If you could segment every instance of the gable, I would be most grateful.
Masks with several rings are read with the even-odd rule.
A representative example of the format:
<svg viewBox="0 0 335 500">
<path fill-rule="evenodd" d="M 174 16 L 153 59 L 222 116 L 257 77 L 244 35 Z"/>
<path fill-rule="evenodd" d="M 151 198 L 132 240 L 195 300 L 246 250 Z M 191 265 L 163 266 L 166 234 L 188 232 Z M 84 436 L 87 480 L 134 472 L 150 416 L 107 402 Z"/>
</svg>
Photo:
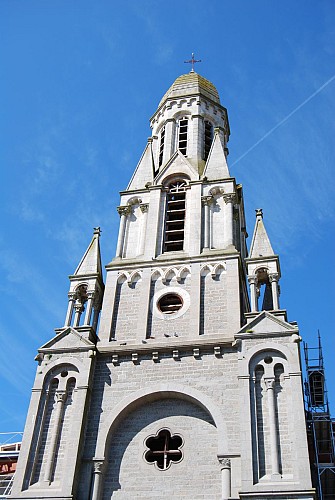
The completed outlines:
<svg viewBox="0 0 335 500">
<path fill-rule="evenodd" d="M 198 180 L 199 176 L 197 171 L 185 157 L 178 150 L 170 159 L 163 169 L 159 172 L 154 181 L 156 185 L 162 183 L 163 179 L 171 175 L 178 174 L 184 174 L 190 178 L 190 180 Z"/>
<path fill-rule="evenodd" d="M 38 350 L 41 352 L 48 351 L 61 351 L 90 350 L 96 346 L 89 340 L 88 340 L 78 333 L 74 328 L 68 327 L 45 344 Z"/>
<path fill-rule="evenodd" d="M 237 334 L 250 334 L 251 337 L 254 334 L 279 334 L 296 333 L 298 329 L 294 326 L 287 322 L 277 318 L 277 317 L 267 311 L 263 311 L 249 323 L 243 326 L 243 328 Z"/>
</svg>

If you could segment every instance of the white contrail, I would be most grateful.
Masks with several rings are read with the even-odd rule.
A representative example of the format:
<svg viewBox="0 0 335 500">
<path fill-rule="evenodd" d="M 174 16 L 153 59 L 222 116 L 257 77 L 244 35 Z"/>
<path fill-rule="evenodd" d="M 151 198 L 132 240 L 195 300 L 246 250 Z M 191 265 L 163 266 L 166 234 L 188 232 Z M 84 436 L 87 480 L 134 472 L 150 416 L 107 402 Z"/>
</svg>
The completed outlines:
<svg viewBox="0 0 335 500">
<path fill-rule="evenodd" d="M 335 79 L 335 75 L 334 75 L 322 85 L 313 93 L 300 104 L 292 111 L 277 124 L 272 128 L 260 139 L 243 154 L 233 162 L 231 166 L 235 165 L 237 163 L 242 159 L 256 147 L 262 142 L 272 133 L 279 127 L 283 124 L 294 114 L 299 110 L 314 97 L 324 89 L 328 85 Z"/>
</svg>

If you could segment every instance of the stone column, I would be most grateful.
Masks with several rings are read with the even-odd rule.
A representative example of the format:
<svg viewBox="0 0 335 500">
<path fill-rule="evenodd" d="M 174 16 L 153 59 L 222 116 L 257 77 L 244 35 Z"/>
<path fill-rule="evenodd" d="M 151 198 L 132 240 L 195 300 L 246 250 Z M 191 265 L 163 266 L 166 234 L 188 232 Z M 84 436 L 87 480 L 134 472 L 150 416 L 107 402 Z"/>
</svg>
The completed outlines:
<svg viewBox="0 0 335 500">
<path fill-rule="evenodd" d="M 265 377 L 264 380 L 266 386 L 268 403 L 269 426 L 270 438 L 271 462 L 272 475 L 276 476 L 280 475 L 279 466 L 278 440 L 277 431 L 276 417 L 275 398 L 274 389 L 275 381 L 275 377 Z"/>
<path fill-rule="evenodd" d="M 95 332 L 97 328 L 98 318 L 99 320 L 99 315 L 101 308 L 101 295 L 99 291 L 96 291 L 95 293 L 93 305 L 94 310 L 92 326 L 94 330 Z"/>
<path fill-rule="evenodd" d="M 255 312 L 258 311 L 258 301 L 257 282 L 258 281 L 256 275 L 251 275 L 247 277 L 250 286 L 251 298 L 251 312 Z"/>
<path fill-rule="evenodd" d="M 228 458 L 222 457 L 218 457 L 220 464 L 222 476 L 222 500 L 228 500 L 231 496 L 231 460 Z"/>
<path fill-rule="evenodd" d="M 64 326 L 70 326 L 71 324 L 73 313 L 74 306 L 76 294 L 74 292 L 70 292 L 68 295 L 68 297 L 69 299 L 67 312 Z"/>
<path fill-rule="evenodd" d="M 83 303 L 77 298 L 77 299 L 74 305 L 75 314 L 74 317 L 73 326 L 75 327 L 79 326 L 80 322 L 81 315 L 84 309 Z"/>
<path fill-rule="evenodd" d="M 211 196 L 202 196 L 201 200 L 204 207 L 204 249 L 210 249 L 210 206 L 213 202 L 213 197 Z"/>
<path fill-rule="evenodd" d="M 90 325 L 91 318 L 92 312 L 93 303 L 95 292 L 93 291 L 88 291 L 87 294 L 88 299 L 86 305 L 86 309 L 84 321 L 84 325 Z"/>
<path fill-rule="evenodd" d="M 94 460 L 93 465 L 93 487 L 91 500 L 100 500 L 102 492 L 102 483 L 103 477 L 104 461 L 102 460 Z"/>
<path fill-rule="evenodd" d="M 235 202 L 235 194 L 224 194 L 223 196 L 226 206 L 224 221 L 224 246 L 225 248 L 229 246 L 233 245 L 233 206 Z"/>
<path fill-rule="evenodd" d="M 193 136 L 189 135 L 190 155 L 200 160 L 204 158 L 204 119 L 202 115 L 192 115 L 192 135 Z M 191 133 L 191 130 L 188 131 Z"/>
<path fill-rule="evenodd" d="M 129 205 L 125 205 L 127 206 L 121 206 L 117 207 L 117 210 L 120 216 L 120 224 L 118 240 L 117 244 L 116 257 L 122 257 L 124 246 L 124 240 L 126 227 L 126 223 L 128 215 L 130 215 L 131 211 L 131 206 Z"/>
<path fill-rule="evenodd" d="M 56 449 L 60 431 L 61 431 L 61 424 L 62 420 L 63 410 L 64 403 L 66 399 L 66 391 L 58 390 L 55 395 L 56 395 L 56 403 L 54 425 L 52 431 L 50 442 L 49 450 L 44 476 L 44 481 L 50 484 L 51 482 L 54 464 Z"/>
<path fill-rule="evenodd" d="M 279 306 L 279 298 L 278 281 L 279 277 L 278 273 L 273 273 L 269 274 L 269 280 L 271 284 L 272 295 L 273 309 L 277 311 L 280 307 Z"/>
<path fill-rule="evenodd" d="M 139 255 L 144 255 L 146 236 L 146 232 L 147 220 L 149 204 L 143 204 L 145 203 L 141 204 L 140 205 L 140 209 L 143 215 L 142 220 L 142 221 L 139 250 Z"/>
</svg>

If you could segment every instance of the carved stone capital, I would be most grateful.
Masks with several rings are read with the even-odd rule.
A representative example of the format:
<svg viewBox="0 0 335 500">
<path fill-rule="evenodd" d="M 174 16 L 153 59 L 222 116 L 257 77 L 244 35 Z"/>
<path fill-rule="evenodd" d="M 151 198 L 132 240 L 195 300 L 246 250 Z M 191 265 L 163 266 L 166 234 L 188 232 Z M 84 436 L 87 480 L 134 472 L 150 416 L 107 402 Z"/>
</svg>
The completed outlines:
<svg viewBox="0 0 335 500">
<path fill-rule="evenodd" d="M 75 301 L 76 297 L 76 292 L 70 292 L 69 291 L 68 296 L 69 301 Z"/>
<path fill-rule="evenodd" d="M 213 202 L 214 201 L 213 196 L 202 196 L 201 199 L 203 206 L 210 206 Z"/>
<path fill-rule="evenodd" d="M 253 285 L 257 286 L 258 280 L 257 276 L 255 275 L 248 275 L 247 277 L 249 285 Z"/>
<path fill-rule="evenodd" d="M 56 391 L 55 395 L 57 404 L 58 403 L 64 403 L 66 398 L 66 392 L 64 391 L 58 390 L 60 391 Z"/>
<path fill-rule="evenodd" d="M 140 209 L 142 213 L 146 213 L 148 212 L 149 204 L 145 203 L 141 204 L 140 205 Z"/>
<path fill-rule="evenodd" d="M 271 283 L 274 282 L 278 282 L 279 276 L 279 274 L 277 273 L 270 273 L 269 275 L 268 273 L 269 280 Z"/>
<path fill-rule="evenodd" d="M 103 473 L 104 465 L 104 461 L 100 460 L 98 460 L 93 462 L 93 473 L 96 474 L 101 474 Z"/>
<path fill-rule="evenodd" d="M 226 469 L 230 469 L 231 467 L 231 460 L 229 458 L 223 457 L 218 457 L 218 460 L 222 469 L 224 468 Z"/>
<path fill-rule="evenodd" d="M 230 203 L 232 204 L 236 203 L 236 195 L 232 193 L 228 194 L 223 194 L 223 198 L 226 204 Z"/>
<path fill-rule="evenodd" d="M 119 206 L 118 205 L 117 210 L 120 216 L 126 216 L 130 215 L 132 210 L 130 205 L 125 205 L 127 206 Z"/>
<path fill-rule="evenodd" d="M 272 389 L 274 388 L 275 380 L 275 378 L 273 377 L 266 377 L 265 379 L 264 377 L 264 382 L 267 390 Z"/>
</svg>

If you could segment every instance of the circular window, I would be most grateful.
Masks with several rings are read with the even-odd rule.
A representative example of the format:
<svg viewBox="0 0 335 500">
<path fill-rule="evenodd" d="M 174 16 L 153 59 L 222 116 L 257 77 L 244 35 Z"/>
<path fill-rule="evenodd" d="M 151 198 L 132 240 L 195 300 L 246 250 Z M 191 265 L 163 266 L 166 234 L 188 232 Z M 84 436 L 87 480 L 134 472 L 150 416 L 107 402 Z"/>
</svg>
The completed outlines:
<svg viewBox="0 0 335 500">
<path fill-rule="evenodd" d="M 273 360 L 274 359 L 270 356 L 268 356 L 264 358 L 264 362 L 267 364 L 271 364 Z"/>
<path fill-rule="evenodd" d="M 180 295 L 179 295 L 175 293 L 170 293 L 162 296 L 157 303 L 157 306 L 160 312 L 164 314 L 172 314 L 177 312 L 181 309 L 183 305 L 183 301 Z"/>
</svg>

